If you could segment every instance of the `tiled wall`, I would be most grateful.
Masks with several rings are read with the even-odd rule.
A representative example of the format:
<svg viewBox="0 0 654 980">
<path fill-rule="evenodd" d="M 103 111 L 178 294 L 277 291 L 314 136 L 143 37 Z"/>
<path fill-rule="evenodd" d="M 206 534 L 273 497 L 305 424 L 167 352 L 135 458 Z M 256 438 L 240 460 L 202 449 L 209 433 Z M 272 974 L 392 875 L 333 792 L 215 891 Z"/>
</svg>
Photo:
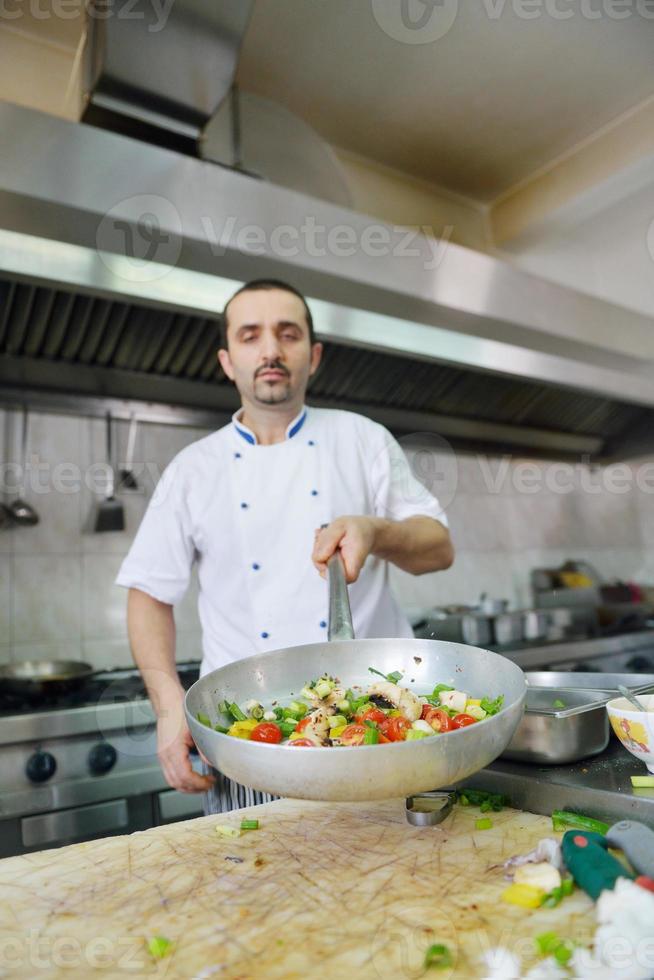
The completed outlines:
<svg viewBox="0 0 654 980">
<path fill-rule="evenodd" d="M 535 567 L 556 567 L 569 557 L 590 562 L 606 582 L 616 578 L 654 584 L 654 461 L 650 459 L 604 467 L 531 460 L 447 454 L 435 457 L 431 484 L 446 506 L 457 555 L 453 569 L 416 578 L 393 569 L 393 585 L 405 608 L 417 610 L 457 602 L 473 602 L 483 590 L 496 597 L 509 598 L 515 607 L 530 605 L 529 571 Z"/>
<path fill-rule="evenodd" d="M 135 532 L 158 473 L 182 447 L 206 434 L 202 430 L 150 424 L 139 426 L 135 459 L 144 469 L 137 475 L 142 492 L 122 492 L 127 529 L 120 533 L 93 534 L 88 527 L 104 481 L 94 466 L 104 460 L 105 431 L 103 420 L 34 413 L 30 418 L 30 451 L 32 461 L 26 498 L 38 509 L 42 521 L 35 527 L 0 532 L 0 662 L 34 657 L 86 659 L 101 668 L 131 663 L 125 628 L 125 592 L 112 584 Z M 412 609 L 475 599 L 482 590 L 523 604 L 528 602 L 528 574 L 531 567 L 555 565 L 567 557 L 587 558 L 605 576 L 654 581 L 654 462 L 644 462 L 621 473 L 584 470 L 585 483 L 563 494 L 556 489 L 567 475 L 548 464 L 448 454 L 430 456 L 428 467 L 422 454 L 415 472 L 434 488 L 447 506 L 458 557 L 451 571 L 416 578 L 394 571 L 392 580 L 403 605 Z M 201 655 L 194 587 L 176 609 L 179 660 Z M 0 414 L 1 460 L 16 460 L 20 420 L 17 413 Z M 125 452 L 127 424 L 115 424 L 120 463 Z M 11 483 L 13 471 L 4 469 L 5 482 Z M 579 472 L 567 477 L 581 484 Z M 11 489 L 4 497 L 12 500 L 17 494 Z"/>
<path fill-rule="evenodd" d="M 135 533 L 159 473 L 182 447 L 206 434 L 205 430 L 149 424 L 137 428 L 135 459 L 137 463 L 139 490 L 119 494 L 125 509 L 126 531 L 115 533 L 89 533 L 104 483 L 104 470 L 96 465 L 105 461 L 105 421 L 64 415 L 32 414 L 29 421 L 29 448 L 32 464 L 26 498 L 40 512 L 40 523 L 33 528 L 17 528 L 0 532 L 0 661 L 27 659 L 34 657 L 83 659 L 101 668 L 131 664 L 125 624 L 125 590 L 113 586 L 113 581 Z M 177 610 L 178 659 L 198 658 L 202 654 L 193 586 Z M 18 413 L 1 413 L 0 426 L 2 460 L 16 460 L 21 418 Z M 124 460 L 128 423 L 114 423 L 115 444 L 120 466 Z M 13 482 L 13 470 L 5 473 L 5 483 Z M 11 491 L 4 496 L 9 500 L 18 495 Z"/>
</svg>

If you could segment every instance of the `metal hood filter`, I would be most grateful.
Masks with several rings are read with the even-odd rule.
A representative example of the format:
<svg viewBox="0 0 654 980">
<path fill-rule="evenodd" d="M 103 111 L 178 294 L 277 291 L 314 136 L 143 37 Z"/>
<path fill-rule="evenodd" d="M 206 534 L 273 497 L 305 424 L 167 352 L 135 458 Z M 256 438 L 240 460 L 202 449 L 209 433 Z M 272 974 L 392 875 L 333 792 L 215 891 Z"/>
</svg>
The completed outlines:
<svg viewBox="0 0 654 980">
<path fill-rule="evenodd" d="M 245 279 L 264 275 L 285 278 L 306 292 L 325 348 L 324 363 L 310 390 L 313 404 L 355 408 L 401 432 L 436 432 L 458 446 L 546 453 L 552 456 L 613 456 L 651 449 L 654 417 L 654 323 L 650 318 L 529 276 L 502 262 L 451 244 L 445 246 L 336 206 L 174 152 L 83 125 L 76 125 L 6 104 L 0 106 L 0 376 L 3 398 L 23 398 L 26 387 L 43 401 L 71 395 L 109 399 L 158 404 L 161 418 L 167 405 L 181 406 L 216 421 L 237 404 L 232 387 L 217 372 L 218 316 L 227 296 Z"/>
</svg>

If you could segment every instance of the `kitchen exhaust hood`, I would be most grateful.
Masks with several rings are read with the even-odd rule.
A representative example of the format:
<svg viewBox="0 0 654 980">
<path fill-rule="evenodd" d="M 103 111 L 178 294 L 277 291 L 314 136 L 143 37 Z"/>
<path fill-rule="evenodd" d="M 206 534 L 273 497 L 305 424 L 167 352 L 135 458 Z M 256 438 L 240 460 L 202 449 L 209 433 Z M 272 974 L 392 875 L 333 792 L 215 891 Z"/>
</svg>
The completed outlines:
<svg viewBox="0 0 654 980">
<path fill-rule="evenodd" d="M 648 317 L 533 277 L 491 257 L 423 236 L 195 158 L 86 125 L 74 124 L 4 103 L 0 115 L 0 391 L 3 400 L 23 400 L 26 389 L 43 402 L 77 395 L 142 403 L 158 403 L 162 413 L 172 404 L 217 420 L 237 404 L 233 390 L 215 367 L 219 314 L 227 296 L 245 279 L 266 276 L 288 279 L 308 295 L 325 349 L 325 361 L 311 389 L 311 404 L 353 408 L 380 420 L 397 432 L 436 432 L 456 446 L 559 456 L 621 457 L 654 448 L 654 321 Z"/>
<path fill-rule="evenodd" d="M 230 93 L 242 41 L 252 12 L 253 0 L 222 0 L 218 3 L 208 3 L 204 0 L 175 0 L 169 3 L 154 4 L 146 0 L 132 0 L 129 12 L 116 16 L 90 15 L 87 19 L 88 39 L 85 63 L 85 89 L 87 93 L 84 121 L 121 132 L 145 135 L 152 142 L 159 142 L 193 154 L 208 122 Z"/>
</svg>

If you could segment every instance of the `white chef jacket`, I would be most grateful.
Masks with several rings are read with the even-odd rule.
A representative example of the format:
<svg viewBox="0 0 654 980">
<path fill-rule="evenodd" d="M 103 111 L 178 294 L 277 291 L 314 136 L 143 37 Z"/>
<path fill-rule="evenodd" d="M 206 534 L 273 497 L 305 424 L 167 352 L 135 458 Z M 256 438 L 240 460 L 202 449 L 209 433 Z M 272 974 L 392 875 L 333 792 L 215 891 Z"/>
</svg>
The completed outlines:
<svg viewBox="0 0 654 980">
<path fill-rule="evenodd" d="M 202 673 L 255 653 L 327 639 L 328 588 L 311 562 L 315 529 L 343 515 L 367 515 L 399 520 L 415 515 L 428 515 L 448 525 L 438 501 L 416 480 L 398 444 L 384 427 L 356 413 L 304 407 L 287 428 L 285 441 L 262 446 L 235 413 L 231 423 L 180 451 L 164 472 L 116 580 L 118 585 L 139 589 L 166 604 L 177 604 L 185 594 L 194 562 L 198 564 L 199 610 L 203 636 Z M 387 562 L 369 555 L 357 581 L 349 589 L 356 637 L 405 637 L 413 634 L 390 590 Z"/>
</svg>

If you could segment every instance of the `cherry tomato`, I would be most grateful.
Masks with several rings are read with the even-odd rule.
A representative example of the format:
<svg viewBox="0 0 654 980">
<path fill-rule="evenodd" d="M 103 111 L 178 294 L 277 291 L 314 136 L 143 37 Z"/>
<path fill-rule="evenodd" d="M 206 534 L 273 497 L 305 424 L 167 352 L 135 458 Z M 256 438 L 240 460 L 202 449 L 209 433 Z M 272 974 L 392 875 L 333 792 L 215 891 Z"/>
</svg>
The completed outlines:
<svg viewBox="0 0 654 980">
<path fill-rule="evenodd" d="M 390 741 L 395 742 L 405 740 L 406 732 L 411 728 L 411 724 L 406 718 L 399 716 L 394 716 L 387 719 L 381 727 L 383 735 Z"/>
<path fill-rule="evenodd" d="M 264 722 L 257 725 L 252 731 L 250 736 L 250 740 L 274 744 L 281 742 L 282 738 L 282 734 L 280 728 L 272 722 Z"/>
<path fill-rule="evenodd" d="M 304 731 L 306 727 L 310 724 L 311 720 L 310 716 L 308 715 L 301 719 L 298 723 L 295 729 L 296 732 Z"/>
<path fill-rule="evenodd" d="M 464 713 L 460 713 L 455 716 L 451 721 L 454 728 L 462 728 L 472 724 L 476 723 L 477 719 L 468 714 Z"/>
<path fill-rule="evenodd" d="M 339 739 L 340 744 L 352 746 L 353 745 L 362 745 L 366 730 L 366 726 L 359 724 L 350 724 L 343 731 Z"/>
<path fill-rule="evenodd" d="M 307 738 L 301 738 L 289 742 L 288 745 L 292 747 L 296 746 L 305 747 L 316 747 L 315 743 L 311 739 Z"/>
<path fill-rule="evenodd" d="M 447 732 L 454 729 L 453 720 L 445 710 L 431 706 L 426 706 L 428 711 L 423 711 L 423 719 L 437 732 Z"/>
<path fill-rule="evenodd" d="M 363 711 L 355 716 L 356 723 L 362 724 L 367 720 L 371 721 L 377 724 L 381 724 L 385 722 L 387 717 L 382 711 L 373 705 L 368 705 Z"/>
</svg>

